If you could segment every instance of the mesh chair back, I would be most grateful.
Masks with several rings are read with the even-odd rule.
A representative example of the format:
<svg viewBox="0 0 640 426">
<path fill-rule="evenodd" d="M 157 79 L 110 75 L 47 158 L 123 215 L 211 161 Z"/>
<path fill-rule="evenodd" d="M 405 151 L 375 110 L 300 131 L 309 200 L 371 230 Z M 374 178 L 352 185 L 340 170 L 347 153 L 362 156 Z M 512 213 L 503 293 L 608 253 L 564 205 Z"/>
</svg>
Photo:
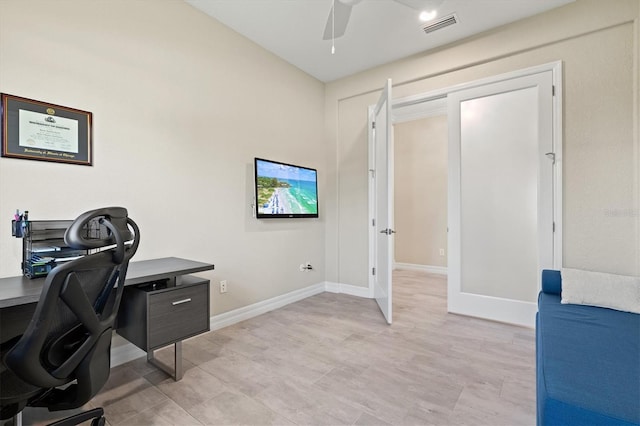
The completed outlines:
<svg viewBox="0 0 640 426">
<path fill-rule="evenodd" d="M 34 386 L 52 389 L 40 402 L 29 405 L 47 406 L 51 410 L 75 408 L 81 406 L 94 396 L 105 383 L 109 375 L 111 333 L 122 295 L 129 260 L 136 252 L 139 242 L 139 230 L 134 221 L 127 217 L 126 208 L 111 207 L 86 212 L 75 220 L 65 234 L 65 242 L 71 248 L 85 250 L 102 250 L 68 262 L 53 269 L 47 276 L 42 293 L 33 316 L 25 333 L 5 357 L 5 364 L 22 380 Z M 93 221 L 98 221 L 105 229 L 96 236 L 88 236 L 87 231 Z M 77 383 L 62 390 L 52 390 L 75 379 Z"/>
</svg>

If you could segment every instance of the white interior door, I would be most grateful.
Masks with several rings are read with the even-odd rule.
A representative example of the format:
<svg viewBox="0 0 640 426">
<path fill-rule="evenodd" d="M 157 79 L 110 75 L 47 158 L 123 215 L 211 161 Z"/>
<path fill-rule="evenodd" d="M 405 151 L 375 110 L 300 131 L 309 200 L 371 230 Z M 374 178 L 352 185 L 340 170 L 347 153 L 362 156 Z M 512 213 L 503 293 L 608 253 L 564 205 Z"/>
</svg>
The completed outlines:
<svg viewBox="0 0 640 426">
<path fill-rule="evenodd" d="M 371 208 L 373 212 L 371 235 L 373 250 L 371 257 L 372 266 L 370 271 L 374 297 L 388 323 L 392 324 L 392 265 L 393 243 L 393 178 L 393 161 L 391 113 L 391 81 L 389 78 L 376 106 L 369 113 L 370 145 L 370 184 Z"/>
<path fill-rule="evenodd" d="M 554 243 L 553 204 L 553 117 L 552 72 L 548 71 L 463 90 L 449 95 L 450 138 L 449 145 L 449 277 L 448 308 L 451 312 L 529 326 L 534 326 L 541 268 L 553 268 Z"/>
</svg>

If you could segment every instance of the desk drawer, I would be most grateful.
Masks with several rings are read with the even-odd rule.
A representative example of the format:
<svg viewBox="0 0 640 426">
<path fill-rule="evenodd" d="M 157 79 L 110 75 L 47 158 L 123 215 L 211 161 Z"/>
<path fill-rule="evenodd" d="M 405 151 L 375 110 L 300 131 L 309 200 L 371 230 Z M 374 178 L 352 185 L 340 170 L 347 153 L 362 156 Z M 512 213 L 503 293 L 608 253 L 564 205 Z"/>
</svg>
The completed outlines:
<svg viewBox="0 0 640 426">
<path fill-rule="evenodd" d="M 209 326 L 208 308 L 209 302 L 208 290 L 209 282 L 205 280 L 200 284 L 182 288 L 174 288 L 170 291 L 154 293 L 148 295 L 149 310 L 148 315 L 148 344 L 149 348 L 155 348 L 176 342 L 208 330 Z"/>
</svg>

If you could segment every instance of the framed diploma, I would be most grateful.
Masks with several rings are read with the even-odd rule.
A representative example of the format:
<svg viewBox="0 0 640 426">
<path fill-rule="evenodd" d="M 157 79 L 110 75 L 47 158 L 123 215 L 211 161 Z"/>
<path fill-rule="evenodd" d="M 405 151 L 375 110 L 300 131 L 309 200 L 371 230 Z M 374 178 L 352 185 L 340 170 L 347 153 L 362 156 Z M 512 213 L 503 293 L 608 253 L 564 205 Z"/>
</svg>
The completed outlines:
<svg viewBox="0 0 640 426">
<path fill-rule="evenodd" d="M 0 94 L 1 132 L 2 156 L 6 157 L 67 163 L 92 166 L 92 113 L 71 108 L 5 94 Z"/>
</svg>

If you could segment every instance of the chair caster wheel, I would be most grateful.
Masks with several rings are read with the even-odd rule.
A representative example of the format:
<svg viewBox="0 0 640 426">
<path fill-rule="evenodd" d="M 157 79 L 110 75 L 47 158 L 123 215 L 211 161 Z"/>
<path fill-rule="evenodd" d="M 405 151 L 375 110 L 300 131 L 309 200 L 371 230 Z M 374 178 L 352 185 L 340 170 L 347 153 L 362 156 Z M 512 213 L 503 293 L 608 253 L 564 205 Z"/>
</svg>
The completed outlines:
<svg viewBox="0 0 640 426">
<path fill-rule="evenodd" d="M 91 425 L 94 426 L 104 426 L 106 422 L 105 417 L 100 417 L 92 420 Z"/>
</svg>

